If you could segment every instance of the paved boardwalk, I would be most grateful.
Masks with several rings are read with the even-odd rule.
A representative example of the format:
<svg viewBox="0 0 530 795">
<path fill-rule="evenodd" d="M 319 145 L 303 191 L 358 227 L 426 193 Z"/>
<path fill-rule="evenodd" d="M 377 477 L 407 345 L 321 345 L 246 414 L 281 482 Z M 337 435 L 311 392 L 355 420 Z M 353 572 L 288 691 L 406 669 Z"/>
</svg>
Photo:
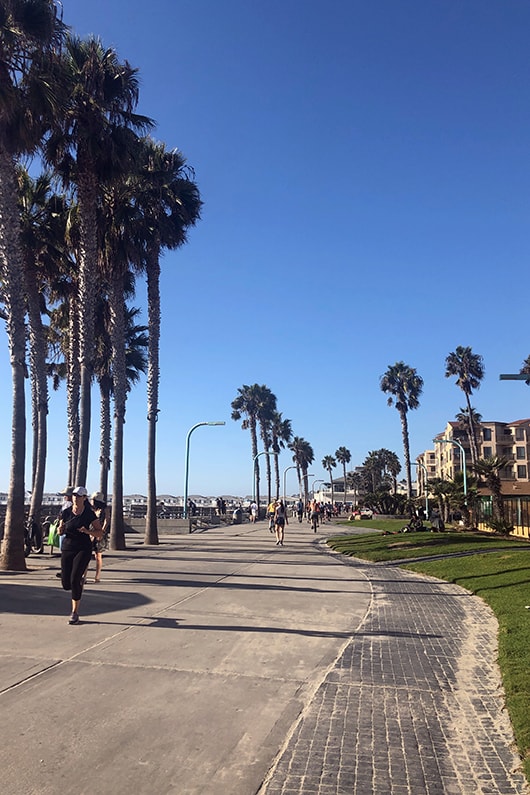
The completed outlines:
<svg viewBox="0 0 530 795">
<path fill-rule="evenodd" d="M 59 558 L 30 557 L 31 572 L 19 574 L 0 572 L 0 744 L 9 751 L 2 757 L 1 795 L 130 795 L 355 795 L 529 795 L 520 771 L 496 666 L 496 621 L 482 601 L 457 587 L 405 572 L 394 566 L 367 565 L 327 553 L 305 525 L 289 525 L 285 547 L 276 548 L 264 522 L 167 539 L 157 548 L 136 547 L 106 556 L 101 585 L 89 584 L 83 597 L 80 626 L 67 626 L 69 603 L 55 576 Z"/>
<path fill-rule="evenodd" d="M 356 563 L 372 584 L 373 600 L 364 621 L 328 673 L 315 696 L 302 715 L 261 792 L 265 795 L 341 795 L 345 794 L 404 795 L 512 795 L 530 792 L 519 768 L 519 760 L 514 752 L 512 728 L 503 706 L 503 695 L 496 660 L 496 620 L 485 603 L 456 586 L 408 573 L 396 567 Z"/>
</svg>

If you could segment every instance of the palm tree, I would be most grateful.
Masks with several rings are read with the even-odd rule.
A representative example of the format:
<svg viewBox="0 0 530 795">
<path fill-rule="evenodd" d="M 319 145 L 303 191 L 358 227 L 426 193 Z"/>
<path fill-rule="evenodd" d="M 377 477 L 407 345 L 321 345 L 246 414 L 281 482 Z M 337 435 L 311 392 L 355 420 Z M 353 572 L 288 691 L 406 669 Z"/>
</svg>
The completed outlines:
<svg viewBox="0 0 530 795">
<path fill-rule="evenodd" d="M 354 507 L 357 504 L 360 492 L 363 486 L 363 478 L 360 472 L 349 472 L 347 476 L 348 481 L 348 485 L 353 489 L 353 503 Z"/>
<path fill-rule="evenodd" d="M 168 151 L 164 145 L 147 138 L 143 140 L 142 165 L 138 173 L 134 174 L 136 202 L 141 213 L 139 221 L 139 243 L 144 249 L 143 265 L 146 270 L 149 336 L 148 343 L 147 404 L 148 434 L 147 472 L 147 511 L 144 544 L 158 544 L 156 496 L 156 427 L 159 410 L 159 383 L 160 377 L 159 350 L 161 314 L 160 305 L 160 259 L 163 249 L 176 249 L 187 242 L 187 230 L 199 220 L 202 204 L 192 169 L 186 165 L 186 159 L 176 150 Z"/>
<path fill-rule="evenodd" d="M 461 428 L 465 431 L 469 446 L 471 451 L 473 447 L 473 439 L 476 438 L 476 434 L 477 428 L 479 428 L 482 421 L 482 415 L 471 406 L 471 413 L 470 415 L 467 408 L 460 408 L 460 411 L 454 416 Z"/>
<path fill-rule="evenodd" d="M 276 499 L 280 498 L 280 483 L 279 456 L 281 449 L 288 445 L 292 438 L 292 427 L 290 419 L 283 419 L 281 412 L 275 412 L 271 422 L 272 450 L 274 454 L 275 483 L 276 487 Z"/>
<path fill-rule="evenodd" d="M 148 129 L 152 124 L 151 120 L 134 113 L 139 94 L 137 72 L 126 62 L 120 64 L 114 49 L 105 49 L 96 37 L 83 40 L 70 35 L 66 42 L 66 51 L 58 78 L 65 88 L 66 108 L 46 144 L 46 157 L 56 166 L 66 184 L 76 183 L 79 217 L 79 294 L 82 298 L 82 313 L 79 325 L 81 378 L 79 409 L 79 448 L 75 481 L 79 485 L 85 485 L 88 462 L 91 407 L 90 399 L 94 353 L 95 298 L 93 286 L 96 282 L 98 259 L 98 241 L 97 206 L 101 186 L 130 171 L 136 143 L 134 132 Z"/>
<path fill-rule="evenodd" d="M 258 422 L 260 435 L 266 455 L 266 471 L 267 477 L 268 499 L 267 504 L 271 503 L 271 470 L 270 457 L 269 453 L 272 445 L 272 439 L 271 424 L 277 411 L 277 401 L 276 397 L 268 387 L 264 386 L 260 387 L 261 394 L 260 407 L 258 414 Z M 258 509 L 258 517 L 259 515 L 259 507 Z"/>
<path fill-rule="evenodd" d="M 383 392 L 389 395 L 387 402 L 389 406 L 395 405 L 401 420 L 408 500 L 412 499 L 412 488 L 410 454 L 409 438 L 407 416 L 408 411 L 419 407 L 419 398 L 423 389 L 423 379 L 417 374 L 417 370 L 401 361 L 389 367 L 380 380 L 380 387 Z"/>
<path fill-rule="evenodd" d="M 111 431 L 111 398 L 113 393 L 112 372 L 112 351 L 109 331 L 110 322 L 108 301 L 101 297 L 96 310 L 96 344 L 95 375 L 100 389 L 100 477 L 99 490 L 107 501 L 108 485 L 108 473 L 110 469 Z M 138 308 L 125 307 L 125 352 L 127 387 L 127 393 L 131 390 L 133 385 L 138 382 L 141 373 L 145 373 L 147 369 L 147 326 L 137 324 L 136 320 L 140 312 Z"/>
<path fill-rule="evenodd" d="M 23 0 L 3 0 L 0 21 L 0 127 L 0 216 L 2 228 L 0 238 L 0 264 L 3 286 L 12 377 L 12 430 L 11 467 L 0 569 L 22 570 L 26 568 L 23 548 L 24 526 L 24 486 L 26 421 L 24 379 L 26 374 L 23 275 L 23 258 L 20 239 L 20 221 L 17 207 L 18 188 L 15 170 L 16 156 L 34 151 L 40 140 L 43 129 L 43 121 L 54 100 L 50 82 L 45 79 L 44 70 L 48 53 L 60 44 L 64 29 L 57 15 L 57 8 L 53 0 L 35 0 L 31 5 Z"/>
<path fill-rule="evenodd" d="M 257 438 L 257 433 L 259 417 L 262 406 L 263 389 L 267 388 L 254 383 L 253 385 L 244 385 L 238 389 L 238 395 L 231 403 L 232 412 L 231 417 L 234 421 L 238 421 L 242 419 L 242 429 L 250 431 L 251 439 L 251 448 L 254 471 L 254 477 L 256 496 L 258 507 L 259 505 L 259 487 L 260 483 Z"/>
<path fill-rule="evenodd" d="M 335 458 L 330 455 L 326 455 L 322 460 L 322 466 L 328 473 L 330 477 L 331 493 L 331 502 L 334 506 L 334 484 L 333 480 L 332 469 L 335 468 L 337 463 Z"/>
<path fill-rule="evenodd" d="M 490 525 L 501 532 L 506 532 L 508 529 L 505 522 L 504 505 L 502 497 L 502 493 L 500 471 L 510 465 L 510 459 L 505 456 L 495 456 L 493 457 L 479 459 L 476 463 L 472 465 L 473 470 L 478 477 L 485 482 L 492 495 L 493 514 Z"/>
<path fill-rule="evenodd" d="M 346 467 L 347 463 L 349 463 L 351 459 L 351 453 L 346 447 L 342 446 L 336 450 L 335 455 L 337 461 L 342 464 L 343 470 L 343 480 L 344 484 L 343 488 L 344 494 L 344 502 L 347 503 L 347 488 Z"/>
<path fill-rule="evenodd" d="M 299 484 L 300 497 L 307 503 L 308 491 L 308 468 L 314 460 L 314 452 L 312 447 L 309 442 L 302 437 L 295 436 L 288 445 L 289 449 L 294 453 L 292 459 L 296 466 Z"/>
<path fill-rule="evenodd" d="M 471 447 L 471 463 L 475 464 L 478 459 L 478 451 L 475 427 L 470 399 L 473 389 L 479 389 L 485 373 L 482 356 L 473 353 L 471 347 L 458 346 L 454 352 L 449 353 L 445 362 L 446 366 L 445 377 L 457 376 L 456 384 L 463 391 L 466 398 L 469 427 L 469 435 Z"/>
<path fill-rule="evenodd" d="M 33 180 L 24 168 L 18 167 L 17 172 L 20 194 L 21 242 L 23 250 L 24 266 L 24 281 L 28 318 L 30 375 L 32 399 L 32 421 L 33 429 L 31 501 L 29 514 L 39 522 L 45 478 L 47 440 L 48 389 L 46 356 L 47 350 L 47 332 L 41 316 L 48 313 L 45 303 L 45 277 L 56 270 L 63 257 L 66 215 L 64 201 L 53 193 L 50 175 L 45 173 Z"/>
</svg>

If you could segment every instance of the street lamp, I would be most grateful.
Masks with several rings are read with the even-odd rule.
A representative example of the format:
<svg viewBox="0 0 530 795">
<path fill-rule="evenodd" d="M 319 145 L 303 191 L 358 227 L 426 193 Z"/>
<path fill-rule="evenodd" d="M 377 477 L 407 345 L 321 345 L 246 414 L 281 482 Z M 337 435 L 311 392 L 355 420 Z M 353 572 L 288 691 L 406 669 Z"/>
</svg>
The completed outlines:
<svg viewBox="0 0 530 795">
<path fill-rule="evenodd" d="M 461 465 L 462 470 L 463 474 L 463 478 L 464 496 L 465 504 L 467 504 L 467 479 L 465 459 L 465 451 L 463 447 L 460 443 L 455 440 L 443 439 L 433 439 L 433 444 L 440 443 L 452 444 L 456 446 L 460 449 Z"/>
<path fill-rule="evenodd" d="M 317 480 L 313 481 L 313 499 L 314 497 L 315 491 L 314 487 L 316 483 L 323 483 L 326 481 L 322 479 L 315 479 Z"/>
<path fill-rule="evenodd" d="M 423 469 L 425 473 L 425 491 L 426 519 L 430 518 L 429 517 L 428 491 L 427 485 L 428 473 L 426 466 L 422 463 L 418 462 L 410 462 L 414 465 Z"/>
<path fill-rule="evenodd" d="M 195 429 L 201 426 L 219 426 L 227 424 L 223 421 L 214 421 L 212 422 L 201 422 L 194 425 L 188 432 L 186 439 L 185 469 L 184 498 L 184 519 L 188 518 L 188 491 L 189 469 L 189 453 L 190 439 L 191 435 Z"/>
<path fill-rule="evenodd" d="M 289 466 L 284 470 L 283 477 L 283 492 L 284 506 L 286 503 L 286 475 L 289 470 L 298 468 L 295 466 Z"/>
</svg>

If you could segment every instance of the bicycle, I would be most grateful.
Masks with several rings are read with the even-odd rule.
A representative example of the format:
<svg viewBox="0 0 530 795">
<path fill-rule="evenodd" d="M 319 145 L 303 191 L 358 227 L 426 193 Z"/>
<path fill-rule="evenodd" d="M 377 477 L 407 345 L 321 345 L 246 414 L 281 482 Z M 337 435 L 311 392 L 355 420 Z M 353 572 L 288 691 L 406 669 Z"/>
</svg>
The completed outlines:
<svg viewBox="0 0 530 795">
<path fill-rule="evenodd" d="M 29 517 L 25 525 L 24 536 L 24 554 L 27 558 L 32 552 L 36 554 L 42 554 L 44 550 L 44 545 L 43 534 L 41 526 L 33 517 Z"/>
</svg>

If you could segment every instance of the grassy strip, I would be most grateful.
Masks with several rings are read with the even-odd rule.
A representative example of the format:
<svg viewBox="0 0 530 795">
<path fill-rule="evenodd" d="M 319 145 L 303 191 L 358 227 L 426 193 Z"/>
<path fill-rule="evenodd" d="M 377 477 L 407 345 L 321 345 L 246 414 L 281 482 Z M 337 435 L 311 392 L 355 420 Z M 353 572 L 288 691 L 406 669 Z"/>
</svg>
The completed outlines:
<svg viewBox="0 0 530 795">
<path fill-rule="evenodd" d="M 424 533 L 390 535 L 374 534 L 332 537 L 328 539 L 329 546 L 344 554 L 375 562 L 401 560 L 404 568 L 436 577 L 461 586 L 484 599 L 494 612 L 499 624 L 499 661 L 506 697 L 506 702 L 526 777 L 530 781 L 530 629 L 530 610 L 524 609 L 530 602 L 530 545 L 520 541 L 467 532 Z M 439 555 L 440 559 L 425 559 Z"/>
</svg>

